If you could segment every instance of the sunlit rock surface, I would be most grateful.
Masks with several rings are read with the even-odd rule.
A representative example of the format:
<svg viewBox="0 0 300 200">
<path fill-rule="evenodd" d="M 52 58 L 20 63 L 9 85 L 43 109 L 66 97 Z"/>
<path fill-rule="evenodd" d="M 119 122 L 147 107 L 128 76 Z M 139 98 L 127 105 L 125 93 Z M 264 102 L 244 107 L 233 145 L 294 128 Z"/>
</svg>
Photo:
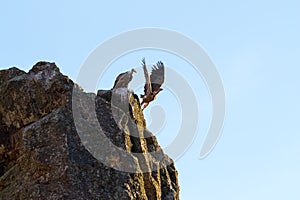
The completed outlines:
<svg viewBox="0 0 300 200">
<path fill-rule="evenodd" d="M 39 62 L 27 73 L 16 68 L 0 70 L 0 199 L 125 199 L 179 199 L 179 189 L 177 173 L 172 160 L 163 152 L 152 133 L 146 129 L 146 123 L 137 96 L 131 91 L 99 90 L 97 94 L 86 93 L 68 77 L 61 74 L 59 68 L 53 63 Z"/>
</svg>

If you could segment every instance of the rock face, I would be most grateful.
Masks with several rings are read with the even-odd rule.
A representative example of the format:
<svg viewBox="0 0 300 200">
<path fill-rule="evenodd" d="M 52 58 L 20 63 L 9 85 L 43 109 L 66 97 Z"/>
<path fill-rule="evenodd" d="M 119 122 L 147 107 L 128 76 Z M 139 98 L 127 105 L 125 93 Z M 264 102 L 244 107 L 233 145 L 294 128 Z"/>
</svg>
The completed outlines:
<svg viewBox="0 0 300 200">
<path fill-rule="evenodd" d="M 16 68 L 0 71 L 0 199 L 155 199 L 179 199 L 179 187 L 177 177 L 177 172 L 171 159 L 163 152 L 152 133 L 148 131 L 138 99 L 132 91 L 99 90 L 97 94 L 87 93 L 83 91 L 66 76 L 62 75 L 54 63 L 39 62 L 27 73 Z"/>
</svg>

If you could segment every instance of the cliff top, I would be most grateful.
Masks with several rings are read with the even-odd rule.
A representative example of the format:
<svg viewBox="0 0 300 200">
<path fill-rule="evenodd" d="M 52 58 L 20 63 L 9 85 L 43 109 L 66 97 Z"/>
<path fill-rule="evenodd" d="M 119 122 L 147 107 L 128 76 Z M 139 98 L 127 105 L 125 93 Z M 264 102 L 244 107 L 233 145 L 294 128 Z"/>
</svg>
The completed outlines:
<svg viewBox="0 0 300 200">
<path fill-rule="evenodd" d="M 139 199 L 179 199 L 179 189 L 177 173 L 172 160 L 164 154 L 155 137 L 146 127 L 146 123 L 137 96 L 130 91 L 126 91 L 126 101 L 124 101 L 124 95 L 113 90 L 99 90 L 97 94 L 87 93 L 66 76 L 62 74 L 55 63 L 39 62 L 27 73 L 14 67 L 0 72 L 0 135 L 0 199 Z"/>
</svg>

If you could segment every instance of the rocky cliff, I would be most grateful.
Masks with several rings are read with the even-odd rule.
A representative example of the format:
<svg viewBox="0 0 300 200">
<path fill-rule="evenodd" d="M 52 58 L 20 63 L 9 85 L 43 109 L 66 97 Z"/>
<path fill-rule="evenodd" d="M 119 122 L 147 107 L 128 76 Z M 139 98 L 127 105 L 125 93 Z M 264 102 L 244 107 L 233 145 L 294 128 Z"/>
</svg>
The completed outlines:
<svg viewBox="0 0 300 200">
<path fill-rule="evenodd" d="M 0 71 L 0 199 L 125 199 L 179 199 L 179 187 L 177 177 L 177 172 L 171 159 L 163 153 L 155 137 L 147 129 L 137 96 L 131 91 L 99 90 L 97 94 L 86 93 L 68 77 L 63 75 L 54 63 L 39 62 L 27 73 L 16 68 L 12 68 Z"/>
</svg>

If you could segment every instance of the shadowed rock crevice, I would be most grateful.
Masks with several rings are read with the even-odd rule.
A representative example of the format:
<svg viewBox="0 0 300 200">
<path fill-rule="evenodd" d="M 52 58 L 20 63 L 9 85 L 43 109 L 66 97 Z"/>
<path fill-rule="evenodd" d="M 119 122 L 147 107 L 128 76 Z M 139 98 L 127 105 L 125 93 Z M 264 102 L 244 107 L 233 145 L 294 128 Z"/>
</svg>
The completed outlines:
<svg viewBox="0 0 300 200">
<path fill-rule="evenodd" d="M 177 173 L 172 160 L 164 154 L 155 137 L 146 127 L 146 123 L 137 96 L 131 91 L 99 90 L 97 94 L 86 93 L 68 77 L 61 74 L 59 68 L 53 63 L 39 62 L 27 73 L 14 67 L 0 72 L 0 199 L 154 199 L 179 199 L 179 189 Z M 104 144 L 113 147 L 116 151 L 103 148 Z M 92 140 L 100 136 L 106 136 L 103 140 Z M 100 155 L 106 155 L 106 157 L 99 159 Z"/>
</svg>

